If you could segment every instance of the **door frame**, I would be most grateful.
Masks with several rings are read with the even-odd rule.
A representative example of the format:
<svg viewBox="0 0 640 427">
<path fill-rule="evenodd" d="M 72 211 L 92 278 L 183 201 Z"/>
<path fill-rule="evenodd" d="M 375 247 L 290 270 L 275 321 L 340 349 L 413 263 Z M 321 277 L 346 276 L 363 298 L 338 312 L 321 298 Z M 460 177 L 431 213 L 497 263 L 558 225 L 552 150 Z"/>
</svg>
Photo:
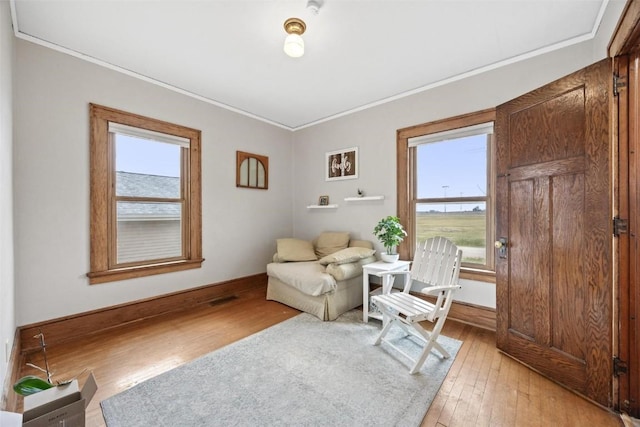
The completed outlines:
<svg viewBox="0 0 640 427">
<path fill-rule="evenodd" d="M 619 372 L 617 379 L 616 400 L 616 409 L 636 417 L 640 417 L 640 342 L 635 322 L 640 315 L 638 301 L 640 297 L 640 278 L 637 274 L 640 270 L 637 235 L 640 222 L 637 218 L 640 213 L 640 200 L 637 183 L 640 183 L 640 168 L 637 154 L 640 141 L 640 2 L 628 1 L 622 14 L 608 47 L 609 57 L 614 58 L 614 75 L 618 77 L 613 90 L 617 93 L 612 106 L 612 121 L 614 144 L 617 149 L 617 173 L 614 177 L 614 215 L 628 222 L 628 232 L 619 234 L 617 239 L 616 264 L 616 282 L 614 304 L 614 313 L 617 323 L 614 328 L 614 348 L 621 363 L 626 372 Z"/>
</svg>

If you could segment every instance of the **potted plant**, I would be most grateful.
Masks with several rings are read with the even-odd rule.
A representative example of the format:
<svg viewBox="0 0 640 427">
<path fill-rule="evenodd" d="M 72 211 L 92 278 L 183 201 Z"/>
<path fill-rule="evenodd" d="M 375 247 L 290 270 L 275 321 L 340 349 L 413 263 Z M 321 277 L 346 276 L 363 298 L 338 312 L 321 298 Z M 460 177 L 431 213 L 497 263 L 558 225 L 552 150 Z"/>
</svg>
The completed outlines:
<svg viewBox="0 0 640 427">
<path fill-rule="evenodd" d="M 86 371 L 86 369 L 84 370 L 73 378 L 54 382 L 52 380 L 52 374 L 49 368 L 47 357 L 44 334 L 41 331 L 33 337 L 39 339 L 40 343 L 40 347 L 43 354 L 45 369 L 31 363 L 27 363 L 27 365 L 40 371 L 46 374 L 46 380 L 34 375 L 28 375 L 21 378 L 13 385 L 13 390 L 18 394 L 26 396 L 54 387 L 66 385 L 77 379 L 77 377 Z"/>
<path fill-rule="evenodd" d="M 381 259 L 386 262 L 396 262 L 400 256 L 397 253 L 397 247 L 404 239 L 407 234 L 402 225 L 398 217 L 394 216 L 388 216 L 385 218 L 381 219 L 375 227 L 373 233 L 383 245 L 386 251 L 381 254 Z"/>
</svg>

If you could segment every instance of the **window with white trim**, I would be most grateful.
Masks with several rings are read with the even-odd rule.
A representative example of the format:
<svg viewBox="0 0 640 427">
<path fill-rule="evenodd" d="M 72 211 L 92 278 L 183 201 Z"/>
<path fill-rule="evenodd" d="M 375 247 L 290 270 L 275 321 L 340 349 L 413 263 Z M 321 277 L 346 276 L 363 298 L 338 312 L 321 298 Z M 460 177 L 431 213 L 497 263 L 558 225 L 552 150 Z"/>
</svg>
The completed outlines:
<svg viewBox="0 0 640 427">
<path fill-rule="evenodd" d="M 91 270 L 88 274 L 91 284 L 199 267 L 201 262 L 200 131 L 96 105 L 91 106 Z"/>
</svg>

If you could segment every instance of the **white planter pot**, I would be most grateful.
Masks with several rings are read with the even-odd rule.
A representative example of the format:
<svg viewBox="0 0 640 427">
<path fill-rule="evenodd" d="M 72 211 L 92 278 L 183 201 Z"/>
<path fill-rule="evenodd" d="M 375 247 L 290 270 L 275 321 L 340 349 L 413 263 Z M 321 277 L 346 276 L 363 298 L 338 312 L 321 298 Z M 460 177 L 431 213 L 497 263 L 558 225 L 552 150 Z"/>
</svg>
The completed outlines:
<svg viewBox="0 0 640 427">
<path fill-rule="evenodd" d="M 385 252 L 383 252 L 379 255 L 381 255 L 381 260 L 385 262 L 392 263 L 397 262 L 399 259 L 399 254 L 388 254 Z"/>
</svg>

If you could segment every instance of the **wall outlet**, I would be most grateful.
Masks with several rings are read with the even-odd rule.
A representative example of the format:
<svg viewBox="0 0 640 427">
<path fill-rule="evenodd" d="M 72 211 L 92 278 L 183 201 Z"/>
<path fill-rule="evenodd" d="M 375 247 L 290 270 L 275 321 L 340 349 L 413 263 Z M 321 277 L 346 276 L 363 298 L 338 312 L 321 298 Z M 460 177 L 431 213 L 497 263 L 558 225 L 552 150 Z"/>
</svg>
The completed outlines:
<svg viewBox="0 0 640 427">
<path fill-rule="evenodd" d="M 5 363 L 8 363 L 10 356 L 10 352 L 11 350 L 9 345 L 9 341 L 7 338 L 5 341 Z"/>
</svg>

